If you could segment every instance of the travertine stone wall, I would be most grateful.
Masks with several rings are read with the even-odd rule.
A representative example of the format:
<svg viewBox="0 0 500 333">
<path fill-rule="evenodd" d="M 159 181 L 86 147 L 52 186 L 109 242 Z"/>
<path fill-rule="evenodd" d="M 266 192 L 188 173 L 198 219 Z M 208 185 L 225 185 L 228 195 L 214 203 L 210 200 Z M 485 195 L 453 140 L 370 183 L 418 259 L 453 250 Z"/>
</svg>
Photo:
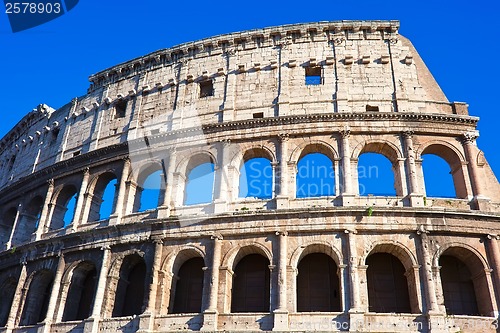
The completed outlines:
<svg viewBox="0 0 500 333">
<path fill-rule="evenodd" d="M 0 332 L 152 332 L 187 330 L 229 331 L 234 330 L 404 332 L 451 332 L 456 329 L 473 332 L 494 332 L 500 304 L 500 256 L 499 243 L 500 185 L 476 143 L 478 118 L 468 115 L 467 104 L 448 101 L 408 39 L 398 34 L 398 21 L 344 21 L 289 25 L 218 36 L 161 50 L 91 75 L 89 91 L 57 110 L 42 104 L 24 117 L 0 142 L 0 327 Z M 297 312 L 297 277 L 300 260 L 312 253 L 324 253 L 334 261 L 340 282 L 340 312 Z M 410 313 L 379 313 L 370 311 L 366 258 L 375 253 L 390 253 L 403 265 L 410 298 Z M 248 254 L 259 254 L 269 260 L 270 306 L 266 313 L 231 313 L 234 273 L 238 262 Z M 459 258 L 472 273 L 479 316 L 447 316 L 439 260 L 444 255 Z M 296 191 L 297 164 L 304 155 L 316 152 L 328 156 L 335 170 L 335 195 L 298 199 Z M 364 196 L 359 193 L 358 157 L 365 152 L 381 153 L 392 162 L 396 197 Z M 201 312 L 172 314 L 179 269 L 189 259 L 204 258 Z M 136 300 L 143 310 L 138 316 L 112 317 L 118 292 L 129 258 L 145 263 L 144 298 Z M 266 199 L 238 197 L 240 169 L 244 162 L 253 157 L 265 157 L 272 166 L 272 198 Z M 88 319 L 63 321 L 73 276 L 79 267 L 96 270 L 95 293 Z M 457 198 L 430 198 L 426 193 L 422 165 L 424 154 L 439 155 L 450 165 Z M 212 203 L 185 205 L 187 175 L 193 167 L 208 161 L 216 166 Z M 164 180 L 157 209 L 138 211 L 145 177 L 160 169 Z M 41 273 L 53 280 L 53 288 L 47 291 L 47 316 L 39 321 L 30 294 Z M 105 184 L 115 178 L 117 182 L 112 215 L 100 220 L 99 209 Z M 77 194 L 73 222 L 65 226 L 63 220 L 69 198 Z M 306 85 L 306 69 L 319 69 L 320 85 Z M 204 84 L 213 85 L 205 97 Z"/>
</svg>

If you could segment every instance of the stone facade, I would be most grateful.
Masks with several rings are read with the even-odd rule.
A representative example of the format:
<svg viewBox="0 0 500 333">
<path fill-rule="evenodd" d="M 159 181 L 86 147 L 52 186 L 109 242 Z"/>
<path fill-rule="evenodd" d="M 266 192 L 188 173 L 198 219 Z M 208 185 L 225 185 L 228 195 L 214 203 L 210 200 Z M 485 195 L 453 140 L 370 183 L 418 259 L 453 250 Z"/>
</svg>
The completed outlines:
<svg viewBox="0 0 500 333">
<path fill-rule="evenodd" d="M 155 332 L 189 330 L 227 331 L 231 330 L 405 332 L 496 332 L 500 301 L 500 185 L 476 143 L 478 118 L 469 116 L 466 103 L 449 103 L 409 40 L 398 34 L 398 21 L 343 21 L 282 26 L 218 36 L 159 51 L 116 66 L 91 76 L 89 92 L 56 110 L 42 104 L 23 118 L 0 142 L 0 332 Z M 332 268 L 329 277 L 335 279 L 335 307 L 325 311 L 303 309 L 301 265 L 314 254 L 321 254 Z M 308 153 L 322 153 L 330 159 L 335 169 L 335 195 L 299 199 L 296 192 L 297 162 Z M 380 153 L 392 162 L 396 195 L 389 197 L 359 195 L 357 157 L 366 152 Z M 238 192 L 241 166 L 251 158 L 266 158 L 272 167 L 272 195 L 270 199 L 239 198 Z M 457 198 L 447 199 L 427 197 L 421 159 L 426 153 L 441 156 L 450 166 Z M 372 268 L 391 259 L 394 281 L 407 281 L 400 288 L 409 299 L 403 310 L 386 310 L 375 304 L 378 285 Z M 212 203 L 189 205 L 184 202 L 189 172 L 205 161 L 215 166 Z M 237 278 L 248 277 L 240 264 L 251 260 L 265 264 L 265 310 L 253 311 L 249 295 L 239 304 L 239 289 L 252 293 Z M 147 175 L 160 169 L 164 181 L 156 209 L 141 211 L 139 201 Z M 113 179 L 117 180 L 113 212 L 109 218 L 99 218 L 104 189 Z M 471 286 L 467 294 L 456 292 L 446 260 L 460 266 L 461 286 Z M 77 195 L 72 222 L 63 223 L 69 200 Z M 188 292 L 198 311 L 182 303 L 181 290 Z M 200 268 L 189 272 L 188 263 Z M 308 76 L 318 82 L 307 83 Z"/>
</svg>

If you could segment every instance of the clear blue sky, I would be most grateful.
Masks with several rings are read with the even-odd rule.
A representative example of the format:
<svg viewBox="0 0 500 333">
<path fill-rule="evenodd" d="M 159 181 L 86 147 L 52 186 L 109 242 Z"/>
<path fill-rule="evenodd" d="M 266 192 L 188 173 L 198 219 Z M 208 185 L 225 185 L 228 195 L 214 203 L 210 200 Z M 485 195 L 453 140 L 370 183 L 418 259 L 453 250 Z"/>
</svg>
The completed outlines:
<svg viewBox="0 0 500 333">
<path fill-rule="evenodd" d="M 0 37 L 2 72 L 0 83 L 2 121 L 0 125 L 1 137 L 28 112 L 42 102 L 58 109 L 74 97 L 84 95 L 88 86 L 88 76 L 103 69 L 162 48 L 219 34 L 291 23 L 352 19 L 396 19 L 401 21 L 400 33 L 412 41 L 450 101 L 463 101 L 469 104 L 470 114 L 481 117 L 479 125 L 481 136 L 478 142 L 496 173 L 500 176 L 500 160 L 496 138 L 498 121 L 497 80 L 500 75 L 498 56 L 500 49 L 500 5 L 495 1 L 450 1 L 367 1 L 363 0 L 349 1 L 318 0 L 314 1 L 175 1 L 153 0 L 138 1 L 114 0 L 80 0 L 79 4 L 71 11 L 55 20 L 27 31 L 12 34 L 4 9 L 0 14 Z"/>
</svg>

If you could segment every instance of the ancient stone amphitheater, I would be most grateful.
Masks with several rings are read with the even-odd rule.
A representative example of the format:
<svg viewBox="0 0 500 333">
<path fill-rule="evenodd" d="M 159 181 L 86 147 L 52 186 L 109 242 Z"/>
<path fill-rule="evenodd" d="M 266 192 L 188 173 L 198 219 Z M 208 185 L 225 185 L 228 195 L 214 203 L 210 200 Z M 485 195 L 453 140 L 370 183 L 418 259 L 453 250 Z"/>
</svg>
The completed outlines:
<svg viewBox="0 0 500 333">
<path fill-rule="evenodd" d="M 0 332 L 155 332 L 188 330 L 235 331 L 496 332 L 500 295 L 500 252 L 499 248 L 500 186 L 476 143 L 478 118 L 469 115 L 466 103 L 449 102 L 408 39 L 398 34 L 398 21 L 342 21 L 280 26 L 218 36 L 161 50 L 91 75 L 88 93 L 57 110 L 43 104 L 28 114 L 0 141 Z M 395 193 L 391 196 L 364 195 L 359 190 L 358 158 L 365 153 L 383 154 L 392 164 Z M 326 156 L 333 169 L 332 189 L 324 195 L 297 195 L 297 165 L 311 154 Z M 437 155 L 449 164 L 457 198 L 437 198 L 426 194 L 422 161 L 425 155 Z M 244 165 L 256 159 L 269 166 L 271 183 L 267 195 L 246 195 L 241 191 Z M 155 173 L 161 181 L 156 204 L 146 210 L 141 198 L 147 191 L 146 181 Z M 194 171 L 208 165 L 211 182 L 192 187 Z M 117 186 L 109 215 L 102 212 L 104 192 Z M 188 191 L 201 192 L 209 190 L 209 202 L 190 201 Z"/>
</svg>

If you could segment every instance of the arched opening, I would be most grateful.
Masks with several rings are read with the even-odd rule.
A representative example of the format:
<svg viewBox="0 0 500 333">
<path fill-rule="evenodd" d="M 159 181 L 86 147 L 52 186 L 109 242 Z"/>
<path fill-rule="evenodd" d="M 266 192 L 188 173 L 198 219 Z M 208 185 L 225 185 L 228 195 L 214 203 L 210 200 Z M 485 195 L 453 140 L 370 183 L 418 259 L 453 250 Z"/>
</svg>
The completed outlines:
<svg viewBox="0 0 500 333">
<path fill-rule="evenodd" d="M 366 272 L 367 276 L 368 293 L 369 311 L 381 313 L 411 313 L 411 309 L 407 279 L 405 275 L 405 268 L 399 259 L 393 255 L 388 253 L 373 253 L 365 260 L 368 267 Z"/>
<path fill-rule="evenodd" d="M 115 294 L 115 301 L 112 316 L 115 317 L 121 317 L 125 316 L 138 315 L 142 313 L 143 309 L 145 293 L 146 273 L 146 265 L 143 258 L 136 254 L 128 256 L 124 259 L 120 269 L 120 275 Z"/>
<path fill-rule="evenodd" d="M 109 218 L 114 211 L 116 196 L 117 177 L 111 172 L 107 172 L 99 176 L 99 177 L 94 187 L 91 195 L 88 196 L 92 199 L 91 200 L 89 216 L 89 221 L 97 221 Z"/>
<path fill-rule="evenodd" d="M 184 202 L 185 205 L 190 205 L 208 203 L 212 202 L 213 198 L 214 181 L 215 177 L 214 168 L 214 164 L 211 158 L 206 155 L 198 155 L 190 161 L 187 169 Z"/>
<path fill-rule="evenodd" d="M 238 197 L 243 198 L 252 197 L 260 199 L 268 199 L 272 197 L 273 191 L 273 169 L 271 164 L 271 160 L 265 157 L 253 157 L 255 158 L 250 158 L 244 162 L 240 169 L 239 186 L 239 192 Z"/>
<path fill-rule="evenodd" d="M 297 164 L 296 189 L 296 197 L 300 198 L 309 197 L 331 196 L 335 195 L 335 179 L 334 166 L 332 160 L 326 155 L 322 153 L 311 152 L 301 156 Z"/>
<path fill-rule="evenodd" d="M 57 197 L 53 210 L 52 221 L 50 227 L 51 230 L 59 229 L 67 226 L 72 223 L 74 217 L 76 205 L 77 197 L 77 190 L 75 186 L 71 185 L 66 185 L 58 192 Z"/>
<path fill-rule="evenodd" d="M 340 294 L 340 281 L 337 272 L 337 266 L 331 257 L 323 253 L 312 253 L 305 256 L 300 262 L 298 266 L 297 285 L 297 312 L 337 312 L 341 311 Z"/>
<path fill-rule="evenodd" d="M 463 199 L 467 198 L 467 192 L 461 159 L 453 149 L 443 144 L 432 144 L 424 148 L 421 153 L 426 195 L 430 197 L 454 197 Z"/>
<path fill-rule="evenodd" d="M 20 216 L 19 222 L 16 229 L 12 242 L 13 245 L 23 244 L 21 243 L 29 242 L 33 233 L 35 232 L 38 225 L 44 201 L 44 199 L 40 196 L 36 196 L 30 201 Z"/>
<path fill-rule="evenodd" d="M 9 240 L 15 221 L 17 214 L 17 210 L 15 207 L 11 207 L 4 212 L 0 225 L 0 244 L 6 244 Z"/>
<path fill-rule="evenodd" d="M 201 312 L 202 299 L 203 283 L 204 273 L 203 269 L 204 265 L 204 260 L 200 257 L 196 257 L 187 260 L 180 268 L 177 277 L 178 277 L 175 288 L 174 304 L 172 313 L 197 313 Z"/>
<path fill-rule="evenodd" d="M 63 317 L 63 321 L 82 320 L 87 318 L 90 316 L 95 295 L 97 278 L 97 272 L 94 264 L 90 262 L 81 262 L 73 271 L 71 281 L 66 300 Z"/>
<path fill-rule="evenodd" d="M 358 174 L 359 194 L 362 196 L 372 195 L 379 196 L 396 196 L 397 194 L 395 183 L 395 173 L 391 161 L 383 155 L 379 153 L 366 152 L 360 155 L 358 161 Z"/>
<path fill-rule="evenodd" d="M 141 176 L 138 181 L 139 184 L 136 190 L 136 194 L 134 207 L 134 211 L 139 212 L 155 209 L 161 204 L 160 201 L 162 196 L 162 192 L 165 187 L 164 175 L 162 170 L 155 169 L 153 170 L 148 170 L 144 173 L 145 175 Z"/>
<path fill-rule="evenodd" d="M 270 283 L 269 260 L 265 257 L 259 254 L 249 254 L 241 259 L 236 266 L 233 277 L 232 299 L 231 306 L 231 312 L 235 313 L 246 312 L 270 312 Z"/>
<path fill-rule="evenodd" d="M 34 274 L 29 285 L 28 293 L 26 297 L 20 322 L 21 327 L 22 326 L 34 325 L 44 320 L 46 316 L 54 277 L 52 272 L 48 270 L 43 270 L 35 273 Z"/>
<path fill-rule="evenodd" d="M 439 260 L 439 263 L 441 267 L 441 280 L 443 291 L 444 301 L 447 315 L 479 315 L 478 304 L 477 304 L 472 275 L 468 267 L 460 260 L 452 256 L 442 255 Z"/>
<path fill-rule="evenodd" d="M 427 197 L 436 197 L 455 198 L 456 194 L 450 168 L 446 161 L 437 155 L 427 154 L 422 157 L 422 164 L 426 194 Z"/>
<path fill-rule="evenodd" d="M 13 278 L 7 278 L 0 286 L 0 327 L 4 327 L 7 323 L 8 318 L 12 305 L 13 299 L 15 294 L 17 283 L 17 279 Z"/>
</svg>

